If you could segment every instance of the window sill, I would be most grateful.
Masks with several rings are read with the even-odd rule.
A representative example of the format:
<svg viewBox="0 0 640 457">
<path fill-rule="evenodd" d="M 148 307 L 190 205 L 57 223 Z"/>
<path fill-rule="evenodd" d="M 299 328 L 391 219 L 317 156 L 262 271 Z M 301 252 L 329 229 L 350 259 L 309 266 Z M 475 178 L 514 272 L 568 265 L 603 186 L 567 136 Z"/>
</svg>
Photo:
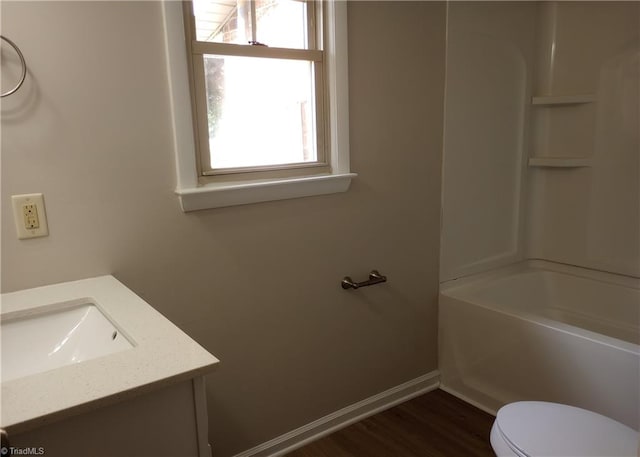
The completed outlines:
<svg viewBox="0 0 640 457">
<path fill-rule="evenodd" d="M 200 187 L 180 188 L 176 190 L 176 194 L 180 197 L 182 208 L 185 212 L 222 207 L 248 204 L 268 201 L 288 199 L 344 192 L 349 188 L 351 179 L 358 175 L 354 173 L 337 174 L 291 178 L 257 182 L 230 183 L 208 184 Z"/>
</svg>

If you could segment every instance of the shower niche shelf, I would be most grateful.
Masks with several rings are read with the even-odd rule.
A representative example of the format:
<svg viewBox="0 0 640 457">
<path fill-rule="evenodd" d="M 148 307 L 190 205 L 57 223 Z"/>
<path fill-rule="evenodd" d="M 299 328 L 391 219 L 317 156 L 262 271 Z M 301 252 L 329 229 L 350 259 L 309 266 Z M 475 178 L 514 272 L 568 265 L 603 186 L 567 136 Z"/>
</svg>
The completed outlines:
<svg viewBox="0 0 640 457">
<path fill-rule="evenodd" d="M 544 96 L 533 96 L 531 99 L 531 104 L 541 106 L 559 106 L 574 105 L 592 103 L 596 101 L 596 98 L 595 94 L 581 94 L 577 95 Z"/>
<path fill-rule="evenodd" d="M 528 167 L 551 168 L 580 168 L 591 167 L 591 159 L 587 157 L 530 157 L 528 160 Z"/>
</svg>

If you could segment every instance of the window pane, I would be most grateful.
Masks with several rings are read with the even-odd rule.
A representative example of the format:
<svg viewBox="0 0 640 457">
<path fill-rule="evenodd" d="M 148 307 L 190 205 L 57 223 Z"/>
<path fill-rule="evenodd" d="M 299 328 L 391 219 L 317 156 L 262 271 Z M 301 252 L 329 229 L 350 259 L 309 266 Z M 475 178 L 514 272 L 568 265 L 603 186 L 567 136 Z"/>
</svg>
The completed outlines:
<svg viewBox="0 0 640 457">
<path fill-rule="evenodd" d="M 316 143 L 313 63 L 306 61 L 204 55 L 210 146 L 210 164 L 212 169 L 276 165 L 317 161 Z"/>
<path fill-rule="evenodd" d="M 306 2 L 293 0 L 256 0 L 256 14 L 257 22 L 256 29 L 258 42 L 265 44 L 271 47 L 278 47 L 308 49 L 306 34 L 307 21 L 306 20 Z"/>
<path fill-rule="evenodd" d="M 242 44 L 247 44 L 252 39 L 251 24 L 251 4 L 249 0 L 193 0 L 193 5 L 196 27 L 196 40 L 201 41 L 220 42 Z"/>
<path fill-rule="evenodd" d="M 257 41 L 271 47 L 284 47 L 302 49 L 308 49 L 307 30 L 307 4 L 304 0 L 193 0 L 196 28 L 196 37 L 198 41 L 203 41 L 242 44 L 249 44 L 249 41 Z M 255 34 L 252 28 L 255 22 Z"/>
</svg>

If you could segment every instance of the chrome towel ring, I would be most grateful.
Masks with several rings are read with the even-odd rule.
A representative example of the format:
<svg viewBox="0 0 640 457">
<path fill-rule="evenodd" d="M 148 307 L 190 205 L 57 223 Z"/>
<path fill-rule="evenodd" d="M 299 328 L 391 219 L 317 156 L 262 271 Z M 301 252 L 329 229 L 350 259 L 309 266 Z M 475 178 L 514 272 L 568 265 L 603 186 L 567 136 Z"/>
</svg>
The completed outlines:
<svg viewBox="0 0 640 457">
<path fill-rule="evenodd" d="M 0 97 L 4 98 L 5 97 L 10 95 L 14 93 L 21 87 L 25 80 L 27 71 L 27 67 L 25 59 L 22 53 L 16 44 L 12 41 L 4 36 L 0 35 L 0 38 L 8 43 L 15 50 L 18 55 L 20 59 L 22 69 L 21 74 L 19 81 L 16 86 L 4 93 L 0 94 Z"/>
</svg>

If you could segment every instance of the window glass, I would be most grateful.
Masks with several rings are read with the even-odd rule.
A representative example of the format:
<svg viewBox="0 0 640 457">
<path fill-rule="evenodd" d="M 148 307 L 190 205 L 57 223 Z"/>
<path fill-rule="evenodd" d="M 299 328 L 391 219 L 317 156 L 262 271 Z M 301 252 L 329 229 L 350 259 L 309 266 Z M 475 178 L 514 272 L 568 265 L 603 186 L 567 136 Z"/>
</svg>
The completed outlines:
<svg viewBox="0 0 640 457">
<path fill-rule="evenodd" d="M 315 103 L 313 63 L 309 61 L 246 57 L 205 55 L 204 60 L 210 152 L 210 169 L 216 169 L 317 162 L 315 122 Z"/>
<path fill-rule="evenodd" d="M 256 41 L 271 47 L 280 47 L 302 49 L 309 49 L 309 43 L 307 37 L 307 1 L 299 0 L 193 0 L 196 29 L 196 40 L 201 41 L 240 44 L 248 44 Z"/>
<path fill-rule="evenodd" d="M 256 27 L 257 37 L 257 41 L 272 47 L 297 48 L 304 49 L 308 48 L 306 37 L 306 30 L 307 26 L 306 15 L 306 2 L 293 0 L 256 0 L 256 13 L 257 23 Z"/>
</svg>

